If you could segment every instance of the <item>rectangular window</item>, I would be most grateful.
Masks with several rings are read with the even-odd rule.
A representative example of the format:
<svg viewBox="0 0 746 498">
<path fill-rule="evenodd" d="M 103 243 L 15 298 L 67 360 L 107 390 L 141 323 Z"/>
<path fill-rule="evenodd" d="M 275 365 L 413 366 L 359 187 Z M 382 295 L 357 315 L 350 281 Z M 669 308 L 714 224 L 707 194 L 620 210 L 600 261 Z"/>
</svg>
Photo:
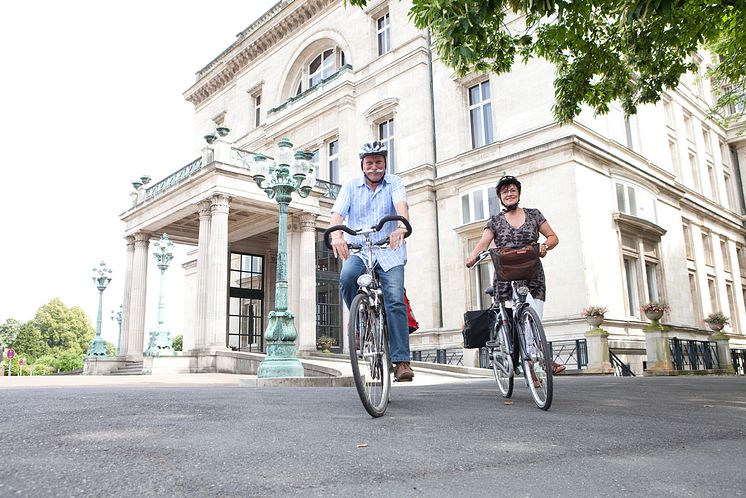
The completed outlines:
<svg viewBox="0 0 746 498">
<path fill-rule="evenodd" d="M 729 310 L 728 315 L 730 318 L 730 326 L 732 331 L 736 331 L 740 330 L 738 323 L 738 311 L 737 305 L 735 300 L 735 296 L 733 286 L 731 283 L 726 283 L 726 291 L 729 304 Z"/>
<path fill-rule="evenodd" d="M 737 262 L 739 266 L 739 271 L 742 277 L 746 277 L 746 254 L 745 250 L 743 246 L 739 244 L 736 245 Z"/>
<path fill-rule="evenodd" d="M 683 119 L 685 127 L 686 137 L 690 142 L 694 142 L 695 140 L 694 132 L 693 119 L 691 115 L 688 111 L 684 111 L 683 115 Z"/>
<path fill-rule="evenodd" d="M 727 240 L 721 238 L 720 243 L 720 247 L 723 261 L 724 271 L 728 272 L 732 272 L 731 261 L 729 251 L 729 246 Z"/>
<path fill-rule="evenodd" d="M 709 128 L 703 126 L 702 130 L 702 134 L 705 151 L 708 155 L 712 156 L 713 151 L 712 150 L 711 136 Z"/>
<path fill-rule="evenodd" d="M 732 210 L 735 210 L 736 206 L 734 198 L 733 190 L 733 186 L 731 180 L 730 174 L 727 172 L 723 172 L 723 178 L 724 182 L 726 191 L 727 203 L 728 203 L 727 207 Z"/>
<path fill-rule="evenodd" d="M 313 168 L 315 172 L 315 178 L 319 179 L 319 173 L 320 155 L 320 151 L 321 150 L 317 149 L 311 152 L 311 158 L 309 162 L 311 163 Z"/>
<path fill-rule="evenodd" d="M 716 311 L 720 310 L 716 284 L 714 277 L 708 277 L 707 281 L 708 283 L 708 289 L 710 296 L 710 301 L 711 311 Z"/>
<path fill-rule="evenodd" d="M 702 318 L 702 305 L 698 286 L 697 281 L 696 274 L 690 271 L 689 276 L 689 287 L 691 298 L 692 303 L 692 307 L 694 314 L 695 324 L 700 325 Z"/>
<path fill-rule="evenodd" d="M 688 224 L 684 224 L 683 229 L 685 245 L 685 251 L 687 260 L 694 261 L 693 241 L 691 228 Z"/>
<path fill-rule="evenodd" d="M 630 186 L 626 186 L 620 183 L 616 183 L 616 193 L 619 212 L 620 212 L 634 216 L 638 216 L 636 193 L 634 187 Z"/>
<path fill-rule="evenodd" d="M 663 102 L 664 111 L 666 124 L 670 129 L 675 129 L 675 123 L 672 104 L 668 99 L 664 99 Z"/>
<path fill-rule="evenodd" d="M 625 257 L 624 260 L 624 265 L 627 295 L 628 299 L 629 311 L 629 316 L 639 316 L 638 312 L 639 304 L 637 290 L 637 283 L 636 260 L 631 258 Z"/>
<path fill-rule="evenodd" d="M 655 302 L 659 300 L 658 288 L 657 281 L 657 265 L 651 262 L 645 262 L 646 273 L 647 287 L 647 292 L 648 298 L 650 302 Z"/>
<path fill-rule="evenodd" d="M 695 190 L 699 191 L 701 187 L 700 182 L 700 177 L 696 155 L 690 152 L 689 155 L 689 162 L 690 170 L 692 178 L 692 185 Z"/>
<path fill-rule="evenodd" d="M 711 238 L 708 232 L 702 232 L 701 238 L 705 256 L 705 264 L 710 267 L 714 266 L 714 260 L 712 243 Z"/>
<path fill-rule="evenodd" d="M 473 199 L 474 215 L 474 219 L 476 220 L 485 218 L 484 207 L 483 190 L 477 190 L 472 193 Z"/>
<path fill-rule="evenodd" d="M 674 172 L 677 176 L 681 175 L 680 165 L 679 161 L 678 146 L 676 140 L 672 138 L 669 138 L 669 151 Z"/>
<path fill-rule="evenodd" d="M 255 127 L 260 126 L 261 120 L 261 98 L 262 98 L 261 94 L 257 94 L 253 96 L 254 114 L 254 123 Z"/>
<path fill-rule="evenodd" d="M 330 183 L 339 183 L 339 163 L 338 159 L 339 155 L 339 147 L 338 140 L 336 139 L 328 143 L 328 157 L 329 179 Z"/>
<path fill-rule="evenodd" d="M 472 147 L 477 148 L 492 143 L 493 139 L 493 130 L 491 104 L 490 85 L 489 80 L 469 88 L 469 108 L 471 131 Z"/>
<path fill-rule="evenodd" d="M 711 190 L 712 200 L 720 204 L 719 188 L 718 190 L 717 180 L 714 167 L 712 163 L 708 161 L 707 165 L 708 175 Z"/>
<path fill-rule="evenodd" d="M 390 51 L 391 47 L 390 36 L 390 21 L 389 12 L 377 19 L 377 30 L 378 52 L 379 56 Z"/>
<path fill-rule="evenodd" d="M 386 144 L 388 150 L 387 169 L 389 173 L 396 173 L 397 171 L 395 153 L 394 124 L 394 120 L 393 118 L 378 124 L 378 140 Z"/>
</svg>

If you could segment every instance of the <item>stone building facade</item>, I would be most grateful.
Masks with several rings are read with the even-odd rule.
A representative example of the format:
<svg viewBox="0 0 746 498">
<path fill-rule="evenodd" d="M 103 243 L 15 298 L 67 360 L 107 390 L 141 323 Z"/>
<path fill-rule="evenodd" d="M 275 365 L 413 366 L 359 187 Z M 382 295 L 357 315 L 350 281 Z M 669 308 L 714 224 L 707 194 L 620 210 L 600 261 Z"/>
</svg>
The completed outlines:
<svg viewBox="0 0 746 498">
<path fill-rule="evenodd" d="M 235 42 L 197 73 L 197 80 L 183 95 L 194 106 L 200 134 L 212 136 L 217 126 L 231 130 L 204 147 L 201 157 L 161 181 L 138 188 L 131 208 L 123 214 L 128 254 L 124 302 L 122 359 L 140 361 L 144 347 L 148 242 L 166 231 L 172 241 L 195 247 L 187 271 L 185 346 L 194 353 L 213 357 L 192 364 L 192 371 L 222 370 L 213 352 L 262 352 L 265 346 L 261 335 L 273 306 L 277 240 L 277 206 L 252 181 L 252 152 L 271 153 L 281 137 L 289 136 L 295 147 L 314 153 L 316 185 L 309 198 L 293 197 L 289 227 L 290 310 L 295 312 L 299 354 L 315 350 L 317 335 L 335 335 L 344 351 L 344 313 L 335 279 L 340 265 L 322 248 L 321 233 L 326 228 L 338 184 L 359 173 L 358 145 L 373 139 L 388 141 L 392 154 L 389 166 L 407 185 L 412 225 L 406 279 L 409 296 L 422 329 L 411 337 L 413 350 L 460 350 L 463 311 L 487 306 L 481 289 L 491 282 L 489 266 L 467 271 L 463 260 L 481 235 L 487 217 L 498 208 L 493 187 L 503 174 L 516 175 L 523 183 L 522 205 L 540 209 L 559 236 L 560 245 L 543 260 L 549 288 L 543 317 L 550 342 L 583 338 L 589 327 L 578 311 L 590 304 L 608 306 L 605 324 L 611 349 L 639 373 L 646 358 L 641 304 L 650 300 L 670 302 L 672 310 L 663 318 L 676 338 L 706 340 L 709 333 L 702 318 L 717 309 L 732 317 L 731 346 L 746 346 L 746 238 L 741 165 L 746 164 L 746 135 L 738 135 L 743 128 L 724 129 L 706 117 L 712 93 L 707 80 L 688 78 L 658 104 L 643 107 L 629 119 L 614 105 L 606 116 L 584 111 L 572 125 L 560 126 L 552 118 L 554 68 L 541 60 L 517 65 L 509 75 L 472 74 L 460 79 L 432 53 L 429 35 L 408 22 L 409 1 L 375 0 L 363 11 L 332 0 L 282 0 L 238 35 Z M 476 364 L 475 352 L 464 353 L 465 363 Z"/>
</svg>

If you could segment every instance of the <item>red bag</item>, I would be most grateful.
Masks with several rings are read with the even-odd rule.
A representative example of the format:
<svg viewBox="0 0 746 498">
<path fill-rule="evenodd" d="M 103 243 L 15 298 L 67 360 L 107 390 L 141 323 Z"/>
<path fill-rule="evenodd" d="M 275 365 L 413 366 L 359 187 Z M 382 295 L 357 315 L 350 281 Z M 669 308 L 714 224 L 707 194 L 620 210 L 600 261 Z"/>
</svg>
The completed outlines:
<svg viewBox="0 0 746 498">
<path fill-rule="evenodd" d="M 410 302 L 406 294 L 406 289 L 404 292 L 404 301 L 406 306 L 408 323 L 409 332 L 410 334 L 419 329 L 419 325 L 412 311 L 411 307 Z"/>
</svg>

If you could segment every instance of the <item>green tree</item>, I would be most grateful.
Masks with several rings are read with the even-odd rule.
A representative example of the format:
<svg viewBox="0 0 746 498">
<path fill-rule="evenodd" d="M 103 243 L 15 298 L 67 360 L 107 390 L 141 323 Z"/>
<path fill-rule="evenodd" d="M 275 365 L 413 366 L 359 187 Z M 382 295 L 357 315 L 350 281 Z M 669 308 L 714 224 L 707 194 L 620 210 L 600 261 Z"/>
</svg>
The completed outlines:
<svg viewBox="0 0 746 498">
<path fill-rule="evenodd" d="M 78 354 L 84 354 L 87 350 L 89 344 L 95 335 L 95 331 L 89 319 L 80 307 L 75 306 L 68 308 L 59 298 L 54 298 L 48 303 L 38 309 L 34 319 L 34 324 L 40 331 L 42 336 L 54 354 L 68 351 Z"/>
<path fill-rule="evenodd" d="M 110 357 L 116 356 L 117 352 L 116 351 L 116 347 L 113 343 L 109 341 L 105 341 L 105 343 L 107 354 Z"/>
<path fill-rule="evenodd" d="M 6 350 L 14 345 L 22 324 L 21 322 L 12 318 L 8 318 L 0 327 L 0 343 Z"/>
<path fill-rule="evenodd" d="M 723 61 L 706 72 L 717 88 L 727 85 L 729 90 L 720 94 L 714 112 L 729 106 L 746 104 L 746 0 L 588 0 L 579 2 L 568 0 L 414 0 L 409 15 L 417 28 L 432 30 L 434 47 L 442 61 L 462 76 L 473 71 L 503 73 L 509 71 L 516 59 L 544 58 L 556 66 L 554 115 L 558 122 L 569 122 L 580 113 L 582 104 L 587 104 L 597 113 L 607 113 L 610 102 L 619 101 L 627 114 L 634 114 L 638 105 L 657 102 L 663 90 L 676 87 L 683 73 L 697 70 L 689 56 L 699 48 L 708 48 Z M 345 0 L 352 5 L 363 7 L 369 0 Z M 511 12 L 519 15 L 519 22 L 509 23 Z"/>
<path fill-rule="evenodd" d="M 30 363 L 35 359 L 48 353 L 50 348 L 42 336 L 41 332 L 35 325 L 32 320 L 20 326 L 18 334 L 15 343 L 16 352 L 21 356 L 25 356 Z"/>
<path fill-rule="evenodd" d="M 182 351 L 183 349 L 183 335 L 177 335 L 173 337 L 172 345 L 174 350 L 175 351 Z"/>
<path fill-rule="evenodd" d="M 67 351 L 58 356 L 58 360 L 59 360 L 58 364 L 60 371 L 70 371 L 82 369 L 84 365 L 84 356 L 75 352 L 71 351 Z"/>
</svg>

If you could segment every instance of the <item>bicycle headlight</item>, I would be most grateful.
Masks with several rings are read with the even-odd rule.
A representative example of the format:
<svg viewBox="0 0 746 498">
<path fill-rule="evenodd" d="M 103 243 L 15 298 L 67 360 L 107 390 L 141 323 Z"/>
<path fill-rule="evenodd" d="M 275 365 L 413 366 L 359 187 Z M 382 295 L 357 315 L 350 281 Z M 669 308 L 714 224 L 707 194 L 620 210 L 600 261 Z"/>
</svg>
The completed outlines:
<svg viewBox="0 0 746 498">
<path fill-rule="evenodd" d="M 529 292 L 529 288 L 526 286 L 519 286 L 516 290 L 517 294 L 520 296 L 526 296 Z"/>
<path fill-rule="evenodd" d="M 372 276 L 369 274 L 362 274 L 364 275 L 360 275 L 357 279 L 357 285 L 360 287 L 369 287 L 372 283 Z"/>
</svg>

